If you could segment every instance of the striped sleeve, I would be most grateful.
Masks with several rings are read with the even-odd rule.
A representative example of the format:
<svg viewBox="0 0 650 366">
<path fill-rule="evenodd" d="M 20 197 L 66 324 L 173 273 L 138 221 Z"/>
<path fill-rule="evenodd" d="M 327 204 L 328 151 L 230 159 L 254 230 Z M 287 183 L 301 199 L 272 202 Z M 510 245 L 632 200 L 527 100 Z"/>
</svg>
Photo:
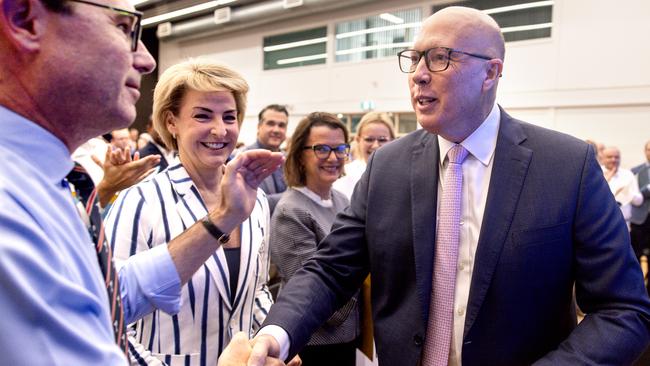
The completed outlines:
<svg viewBox="0 0 650 366">
<path fill-rule="evenodd" d="M 270 235 L 269 231 L 270 223 L 270 211 L 268 201 L 265 194 L 260 190 L 258 196 L 258 203 L 261 207 L 262 217 L 259 217 L 259 221 L 263 235 L 263 243 L 260 248 L 259 255 L 257 273 L 257 284 L 255 294 L 253 320 L 252 328 L 257 331 L 266 317 L 273 303 L 273 299 L 268 287 L 270 261 L 269 246 Z"/>
</svg>

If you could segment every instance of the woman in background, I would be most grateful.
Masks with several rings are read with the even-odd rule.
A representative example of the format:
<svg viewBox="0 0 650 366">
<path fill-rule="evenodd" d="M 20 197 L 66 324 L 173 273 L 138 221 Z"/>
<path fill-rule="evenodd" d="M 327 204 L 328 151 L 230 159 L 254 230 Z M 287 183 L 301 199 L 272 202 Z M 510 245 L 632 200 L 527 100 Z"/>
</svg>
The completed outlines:
<svg viewBox="0 0 650 366">
<path fill-rule="evenodd" d="M 336 214 L 348 205 L 348 199 L 342 194 L 332 189 L 332 183 L 344 174 L 344 166 L 349 154 L 348 135 L 347 129 L 337 117 L 329 113 L 314 112 L 304 118 L 295 129 L 290 142 L 285 164 L 285 178 L 289 188 L 284 193 L 274 210 L 271 225 L 272 229 L 270 243 L 272 260 L 277 265 L 283 284 L 315 253 L 319 242 L 329 233 Z M 354 366 L 356 354 L 356 340 L 359 333 L 359 318 L 356 295 L 340 309 L 320 328 L 314 333 L 308 343 L 299 354 L 305 366 L 321 365 Z"/>
<path fill-rule="evenodd" d="M 166 244 L 219 206 L 220 186 L 224 165 L 234 149 L 245 113 L 248 84 L 238 73 L 218 64 L 187 61 L 170 67 L 162 74 L 154 92 L 153 125 L 168 148 L 178 152 L 178 156 L 169 167 L 149 180 L 122 192 L 109 213 L 106 222 L 106 235 L 117 259 L 125 259 L 139 252 L 156 249 Z M 180 311 L 172 316 L 158 309 L 137 322 L 135 337 L 131 339 L 148 364 L 156 364 L 162 361 L 169 365 L 216 365 L 218 357 L 236 331 L 242 331 L 251 336 L 264 319 L 272 303 L 271 296 L 266 285 L 268 270 L 268 241 L 269 211 L 265 194 L 259 189 L 257 202 L 249 218 L 241 224 L 204 264 L 182 288 Z"/>
<path fill-rule="evenodd" d="M 334 183 L 333 188 L 343 193 L 350 200 L 355 186 L 361 176 L 365 171 L 368 159 L 375 150 L 394 139 L 395 135 L 393 127 L 393 122 L 387 113 L 379 112 L 369 112 L 362 117 L 357 128 L 357 133 L 354 139 L 355 152 L 353 151 L 354 160 L 347 164 L 345 168 L 346 174 Z"/>
</svg>

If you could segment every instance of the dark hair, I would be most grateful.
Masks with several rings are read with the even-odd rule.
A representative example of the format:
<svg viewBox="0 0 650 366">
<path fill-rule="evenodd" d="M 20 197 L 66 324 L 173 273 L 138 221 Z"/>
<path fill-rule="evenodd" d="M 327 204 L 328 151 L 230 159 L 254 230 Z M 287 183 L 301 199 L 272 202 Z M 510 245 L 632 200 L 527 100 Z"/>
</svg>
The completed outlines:
<svg viewBox="0 0 650 366">
<path fill-rule="evenodd" d="M 270 109 L 279 112 L 284 113 L 288 118 L 289 114 L 288 111 L 286 107 L 287 106 L 276 104 L 270 104 L 262 109 L 259 113 L 258 116 L 258 126 L 262 121 L 262 117 L 264 112 Z"/>
<path fill-rule="evenodd" d="M 333 114 L 325 112 L 312 112 L 300 121 L 292 135 L 289 143 L 289 147 L 284 168 L 285 179 L 288 186 L 292 187 L 299 186 L 305 186 L 306 182 L 306 177 L 301 158 L 312 128 L 319 126 L 326 126 L 332 129 L 339 129 L 343 131 L 345 143 L 349 142 L 349 134 L 346 126 Z"/>
</svg>

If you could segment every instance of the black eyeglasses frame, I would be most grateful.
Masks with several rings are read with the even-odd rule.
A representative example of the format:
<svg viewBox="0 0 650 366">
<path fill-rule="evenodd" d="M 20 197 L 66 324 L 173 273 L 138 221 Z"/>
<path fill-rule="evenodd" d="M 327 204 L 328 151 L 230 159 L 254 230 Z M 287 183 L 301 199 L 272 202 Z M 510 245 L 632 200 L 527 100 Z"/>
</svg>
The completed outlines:
<svg viewBox="0 0 650 366">
<path fill-rule="evenodd" d="M 312 150 L 317 158 L 321 160 L 327 160 L 330 156 L 333 151 L 337 159 L 343 160 L 348 158 L 350 151 L 350 144 L 341 144 L 336 146 L 332 146 L 324 144 L 316 144 L 309 146 L 304 146 L 302 150 Z M 327 152 L 327 156 L 323 157 L 319 156 L 318 150 L 324 148 L 329 149 Z M 341 147 L 344 147 L 342 151 Z"/>
<path fill-rule="evenodd" d="M 133 52 L 137 51 L 138 45 L 141 38 L 142 30 L 141 24 L 143 13 L 138 11 L 132 11 L 103 4 L 97 3 L 91 1 L 83 0 L 67 0 L 70 2 L 75 2 L 98 7 L 106 9 L 119 13 L 123 15 L 131 16 L 136 18 L 135 26 L 130 35 L 131 41 L 131 51 Z"/>
<path fill-rule="evenodd" d="M 398 58 L 398 62 L 400 70 L 405 73 L 413 73 L 421 60 L 424 56 L 427 69 L 431 72 L 441 72 L 447 70 L 451 61 L 451 53 L 458 53 L 477 58 L 485 60 L 491 60 L 495 58 L 463 51 L 447 47 L 441 47 L 439 46 L 430 48 L 422 52 L 414 49 L 406 49 L 401 51 L 397 53 Z M 447 50 L 447 62 L 445 67 L 439 70 L 432 70 L 430 65 L 430 61 L 428 56 L 429 52 L 439 49 Z M 418 58 L 417 62 L 410 61 L 410 64 L 406 72 L 402 66 L 402 58 L 407 59 L 401 55 L 407 52 L 413 52 L 417 54 Z M 408 59 L 411 60 L 410 56 Z"/>
</svg>

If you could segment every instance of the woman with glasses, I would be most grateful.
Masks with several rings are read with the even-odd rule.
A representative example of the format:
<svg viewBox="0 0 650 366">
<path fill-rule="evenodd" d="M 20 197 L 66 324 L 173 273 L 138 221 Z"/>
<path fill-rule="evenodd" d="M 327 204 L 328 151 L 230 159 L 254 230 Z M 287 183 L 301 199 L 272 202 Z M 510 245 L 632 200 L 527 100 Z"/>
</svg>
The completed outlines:
<svg viewBox="0 0 650 366">
<path fill-rule="evenodd" d="M 135 324 L 135 336 L 130 339 L 147 364 L 157 364 L 162 361 L 169 365 L 216 365 L 218 357 L 235 333 L 242 331 L 250 336 L 263 321 L 273 301 L 267 287 L 269 215 L 268 203 L 264 192 L 257 189 L 257 201 L 250 216 L 231 233 L 222 233 L 205 215 L 220 208 L 223 169 L 237 142 L 247 103 L 248 84 L 239 74 L 224 66 L 190 60 L 170 67 L 162 74 L 154 92 L 153 113 L 154 127 L 167 147 L 178 153 L 167 169 L 121 193 L 107 216 L 105 232 L 117 259 L 123 260 L 144 251 L 158 250 L 199 221 L 222 244 L 182 288 L 180 309 L 173 315 L 157 309 Z"/>
<path fill-rule="evenodd" d="M 272 213 L 270 243 L 272 260 L 277 266 L 284 285 L 291 277 L 316 251 L 318 243 L 329 233 L 336 214 L 348 205 L 348 199 L 342 194 L 332 189 L 332 185 L 344 172 L 344 166 L 349 154 L 348 132 L 344 124 L 334 115 L 329 113 L 315 112 L 304 118 L 295 129 L 290 142 L 285 164 L 285 177 L 288 187 Z M 355 362 L 356 339 L 358 335 L 359 318 L 356 295 L 340 309 L 320 328 L 313 334 L 308 344 L 299 354 L 305 366 L 324 365 L 353 366 Z"/>
<path fill-rule="evenodd" d="M 387 143 L 395 139 L 395 134 L 393 126 L 393 121 L 387 113 L 379 112 L 369 112 L 362 117 L 357 128 L 357 133 L 354 139 L 354 146 L 353 155 L 355 159 L 345 166 L 346 175 L 337 180 L 333 186 L 334 189 L 343 193 L 350 200 L 355 186 L 366 168 L 368 159 L 375 150 Z"/>
</svg>

